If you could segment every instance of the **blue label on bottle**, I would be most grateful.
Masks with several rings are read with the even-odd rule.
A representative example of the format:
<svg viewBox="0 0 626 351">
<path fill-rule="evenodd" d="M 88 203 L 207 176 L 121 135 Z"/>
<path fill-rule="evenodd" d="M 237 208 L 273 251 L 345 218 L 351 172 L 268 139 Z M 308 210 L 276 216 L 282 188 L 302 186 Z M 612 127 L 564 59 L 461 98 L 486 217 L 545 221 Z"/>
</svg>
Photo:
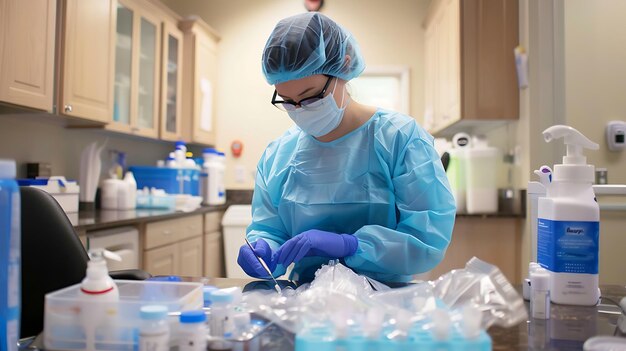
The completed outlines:
<svg viewBox="0 0 626 351">
<path fill-rule="evenodd" d="M 537 229 L 537 254 L 538 262 L 544 267 L 553 272 L 562 273 L 575 273 L 598 274 L 599 226 L 599 222 L 563 221 L 556 221 L 538 218 Z"/>
</svg>

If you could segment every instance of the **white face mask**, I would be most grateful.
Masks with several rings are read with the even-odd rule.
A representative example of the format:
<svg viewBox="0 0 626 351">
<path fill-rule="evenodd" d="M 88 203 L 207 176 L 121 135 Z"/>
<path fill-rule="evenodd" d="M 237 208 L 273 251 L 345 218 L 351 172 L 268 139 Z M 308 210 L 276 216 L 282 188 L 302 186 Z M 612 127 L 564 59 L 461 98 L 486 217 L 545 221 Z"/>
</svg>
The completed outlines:
<svg viewBox="0 0 626 351">
<path fill-rule="evenodd" d="M 292 111 L 287 111 L 290 118 L 306 133 L 315 137 L 319 137 L 327 134 L 334 130 L 341 123 L 345 110 L 345 106 L 339 109 L 333 96 L 335 88 L 336 90 L 337 80 L 332 93 L 321 99 L 303 108 L 298 108 Z M 345 96 L 345 89 L 342 96 L 342 106 Z"/>
</svg>

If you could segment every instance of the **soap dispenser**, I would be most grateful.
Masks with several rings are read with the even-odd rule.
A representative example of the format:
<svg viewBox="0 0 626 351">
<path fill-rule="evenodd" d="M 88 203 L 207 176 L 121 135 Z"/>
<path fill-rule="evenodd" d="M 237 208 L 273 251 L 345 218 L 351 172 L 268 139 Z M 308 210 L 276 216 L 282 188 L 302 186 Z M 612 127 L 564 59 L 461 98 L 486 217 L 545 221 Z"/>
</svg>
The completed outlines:
<svg viewBox="0 0 626 351">
<path fill-rule="evenodd" d="M 101 325 L 106 324 L 107 320 L 115 317 L 117 313 L 117 303 L 119 300 L 119 292 L 117 286 L 109 274 L 105 258 L 121 261 L 121 257 L 115 253 L 102 249 L 94 249 L 89 251 L 90 260 L 87 267 L 86 276 L 82 282 L 80 287 L 78 299 L 80 304 L 81 316 L 81 323 L 85 332 L 87 350 L 95 350 L 96 334 L 96 329 Z M 110 324 L 115 324 L 112 320 Z"/>
<path fill-rule="evenodd" d="M 543 182 L 546 189 L 546 196 L 538 198 L 537 229 L 537 253 L 538 263 L 550 273 L 550 294 L 552 302 L 559 304 L 581 305 L 588 306 L 595 305 L 599 300 L 598 277 L 599 232 L 599 209 L 592 186 L 595 174 L 594 166 L 586 163 L 586 158 L 583 154 L 583 149 L 596 150 L 600 147 L 571 126 L 556 125 L 544 130 L 543 135 L 546 142 L 562 138 L 567 148 L 567 154 L 563 158 L 563 163 L 555 165 L 550 179 Z"/>
</svg>

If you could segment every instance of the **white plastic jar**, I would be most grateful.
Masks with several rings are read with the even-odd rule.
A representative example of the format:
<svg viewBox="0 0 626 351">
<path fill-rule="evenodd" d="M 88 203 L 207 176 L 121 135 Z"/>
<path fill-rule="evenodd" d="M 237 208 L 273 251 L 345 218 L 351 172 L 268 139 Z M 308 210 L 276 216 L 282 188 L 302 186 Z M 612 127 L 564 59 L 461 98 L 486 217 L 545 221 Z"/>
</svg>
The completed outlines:
<svg viewBox="0 0 626 351">
<path fill-rule="evenodd" d="M 203 310 L 196 310 L 192 311 L 185 311 L 180 314 L 179 335 L 179 351 L 205 351 L 207 348 L 207 340 L 208 332 L 206 326 L 206 316 Z"/>
<path fill-rule="evenodd" d="M 168 310 L 166 306 L 158 305 L 149 305 L 141 307 L 140 311 L 140 315 L 142 322 L 139 333 L 139 351 L 168 351 L 170 348 L 169 342 L 170 338 L 170 332 L 169 325 L 167 321 L 167 316 Z"/>
<path fill-rule="evenodd" d="M 211 348 L 216 350 L 229 349 L 232 347 L 232 343 L 225 340 L 232 337 L 234 330 L 233 309 L 232 305 L 235 297 L 234 291 L 230 289 L 219 289 L 211 292 L 211 314 L 209 322 L 210 333 L 212 337 L 224 340 L 220 341 L 215 341 L 211 343 Z"/>
</svg>

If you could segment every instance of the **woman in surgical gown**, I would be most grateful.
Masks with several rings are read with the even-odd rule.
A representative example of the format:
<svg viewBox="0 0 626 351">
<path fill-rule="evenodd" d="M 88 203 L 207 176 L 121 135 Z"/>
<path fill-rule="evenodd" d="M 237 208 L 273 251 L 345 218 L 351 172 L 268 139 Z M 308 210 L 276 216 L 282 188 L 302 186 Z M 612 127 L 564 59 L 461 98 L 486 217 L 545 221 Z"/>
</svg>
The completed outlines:
<svg viewBox="0 0 626 351">
<path fill-rule="evenodd" d="M 451 238 L 456 210 L 445 172 L 433 145 L 433 138 L 409 116 L 385 109 L 367 106 L 352 100 L 345 85 L 364 70 L 365 65 L 357 43 L 350 33 L 322 14 L 311 12 L 285 18 L 276 25 L 265 46 L 262 58 L 263 73 L 269 84 L 276 88 L 271 103 L 285 112 L 297 124 L 269 145 L 259 161 L 252 206 L 253 218 L 246 235 L 254 248 L 254 252 L 246 244 L 240 248 L 238 263 L 249 276 L 261 278 L 269 277 L 255 256 L 263 258 L 275 276 L 282 276 L 290 264 L 294 263 L 291 280 L 312 281 L 316 270 L 331 259 L 338 259 L 357 273 L 385 282 L 405 282 L 411 280 L 413 275 L 431 270 L 442 260 Z"/>
</svg>

